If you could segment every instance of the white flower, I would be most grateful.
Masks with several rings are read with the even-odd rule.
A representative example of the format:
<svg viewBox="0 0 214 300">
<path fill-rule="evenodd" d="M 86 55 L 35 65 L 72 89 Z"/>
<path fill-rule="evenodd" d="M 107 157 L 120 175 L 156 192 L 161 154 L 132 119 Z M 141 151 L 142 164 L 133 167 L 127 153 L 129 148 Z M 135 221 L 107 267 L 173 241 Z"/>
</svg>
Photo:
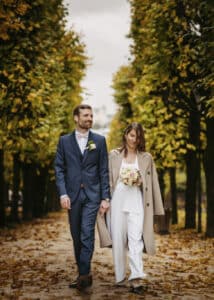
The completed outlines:
<svg viewBox="0 0 214 300">
<path fill-rule="evenodd" d="M 87 144 L 86 150 L 87 149 L 90 151 L 96 149 L 96 145 L 93 140 L 89 140 Z"/>
</svg>

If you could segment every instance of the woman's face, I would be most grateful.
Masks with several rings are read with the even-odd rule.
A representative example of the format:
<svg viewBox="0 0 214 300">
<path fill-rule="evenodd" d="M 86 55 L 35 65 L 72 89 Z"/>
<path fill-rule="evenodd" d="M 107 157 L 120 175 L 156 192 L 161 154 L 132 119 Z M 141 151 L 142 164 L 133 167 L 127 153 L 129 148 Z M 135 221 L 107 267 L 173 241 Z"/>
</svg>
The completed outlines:
<svg viewBox="0 0 214 300">
<path fill-rule="evenodd" d="M 128 133 L 127 133 L 125 137 L 126 141 L 126 143 L 127 147 L 133 150 L 135 150 L 137 147 L 137 135 L 135 130 L 133 129 Z"/>
</svg>

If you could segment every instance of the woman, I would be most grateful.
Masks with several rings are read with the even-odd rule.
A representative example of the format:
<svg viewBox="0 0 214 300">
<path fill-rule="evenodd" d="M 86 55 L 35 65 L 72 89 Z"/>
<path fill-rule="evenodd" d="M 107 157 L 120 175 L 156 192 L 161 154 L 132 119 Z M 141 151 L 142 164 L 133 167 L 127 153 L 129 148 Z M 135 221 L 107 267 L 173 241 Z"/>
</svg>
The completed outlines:
<svg viewBox="0 0 214 300">
<path fill-rule="evenodd" d="M 112 198 L 110 212 L 110 228 L 112 240 L 113 256 L 115 270 L 116 284 L 121 285 L 125 282 L 126 272 L 126 260 L 127 248 L 129 252 L 129 262 L 130 274 L 129 279 L 132 291 L 138 293 L 142 293 L 142 279 L 146 276 L 144 272 L 142 256 L 144 250 L 149 254 L 155 254 L 153 223 L 153 215 L 163 215 L 164 213 L 160 191 L 156 169 L 151 154 L 145 151 L 145 142 L 143 128 L 139 123 L 131 123 L 125 130 L 122 141 L 122 148 L 110 151 L 109 162 L 110 184 Z"/>
</svg>

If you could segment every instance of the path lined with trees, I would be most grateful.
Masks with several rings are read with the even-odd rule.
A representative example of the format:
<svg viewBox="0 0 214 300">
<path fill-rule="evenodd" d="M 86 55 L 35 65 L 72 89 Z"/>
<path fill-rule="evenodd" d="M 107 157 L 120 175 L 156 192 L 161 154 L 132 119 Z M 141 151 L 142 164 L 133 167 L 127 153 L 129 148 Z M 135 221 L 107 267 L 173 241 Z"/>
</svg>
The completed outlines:
<svg viewBox="0 0 214 300">
<path fill-rule="evenodd" d="M 130 48 L 131 59 L 129 65 L 121 67 L 113 78 L 114 98 L 120 109 L 112 121 L 109 139 L 109 149 L 116 147 L 121 139 L 122 132 L 127 123 L 134 121 L 141 122 L 146 129 L 147 150 L 151 152 L 157 164 L 166 213 L 165 219 L 159 222 L 158 231 L 169 235 L 157 235 L 158 251 L 157 256 L 149 258 L 145 256 L 145 268 L 149 275 L 146 293 L 147 299 L 212 299 L 213 259 L 214 213 L 214 159 L 214 104 L 212 91 L 213 65 L 211 53 L 213 24 L 213 6 L 211 1 L 194 1 L 178 0 L 166 1 L 130 0 L 131 11 Z M 66 215 L 62 212 L 47 214 L 59 210 L 54 179 L 53 162 L 57 142 L 59 136 L 72 130 L 74 124 L 71 117 L 72 108 L 81 102 L 81 88 L 80 83 L 84 75 L 87 63 L 84 44 L 74 31 L 65 29 L 65 21 L 66 11 L 61 0 L 19 0 L 1 0 L 0 5 L 0 202 L 0 243 L 1 250 L 0 267 L 0 299 L 11 299 L 82 299 L 78 292 L 69 290 L 67 286 L 75 274 L 75 269 Z M 132 297 L 124 287 L 120 291 L 113 286 L 114 279 L 110 249 L 100 250 L 97 243 L 93 266 L 95 277 L 95 283 L 90 295 L 85 295 L 85 299 L 118 299 L 119 295 L 126 299 Z M 185 172 L 186 182 L 182 190 L 184 194 L 185 216 L 183 220 L 178 213 L 183 202 L 178 200 L 178 177 Z M 173 224 L 168 233 L 171 215 Z M 202 221 L 205 214 L 206 226 Z M 161 228 L 161 222 L 166 224 Z M 171 205 L 167 205 L 170 198 Z"/>
<path fill-rule="evenodd" d="M 159 177 L 166 210 L 166 221 L 167 225 L 171 216 L 173 225 L 178 222 L 177 209 L 177 179 L 178 173 L 185 172 L 186 180 L 184 193 L 185 203 L 185 228 L 197 228 L 200 233 L 202 228 L 201 222 L 202 210 L 206 208 L 207 216 L 206 236 L 214 237 L 214 187 L 213 182 L 214 174 L 214 106 L 212 90 L 213 66 L 211 51 L 213 24 L 211 1 L 203 2 L 196 0 L 190 5 L 186 0 L 174 0 L 170 2 L 131 0 L 130 53 L 132 57 L 128 66 L 122 66 L 113 78 L 114 98 L 120 109 L 115 115 L 111 125 L 112 129 L 109 136 L 109 150 L 118 145 L 123 129 L 127 123 L 134 120 L 142 123 L 146 130 L 147 150 L 152 153 L 159 168 Z M 84 75 L 87 62 L 84 45 L 74 31 L 65 31 L 66 10 L 61 1 L 53 0 L 48 4 L 44 1 L 9 1 L 3 0 L 0 5 L 1 12 L 0 39 L 0 161 L 0 226 L 4 226 L 8 222 L 18 222 L 22 219 L 27 220 L 46 215 L 50 211 L 59 210 L 59 204 L 56 194 L 53 170 L 53 160 L 58 138 L 61 134 L 69 132 L 73 127 L 71 115 L 73 107 L 81 102 L 81 89 L 80 82 Z M 12 191 L 12 199 L 8 199 L 8 190 Z M 167 204 L 166 198 L 170 198 L 171 205 Z M 20 200 L 20 190 L 23 196 Z M 21 202 L 22 209 L 18 210 Z M 7 209 L 10 205 L 9 216 Z"/>
</svg>

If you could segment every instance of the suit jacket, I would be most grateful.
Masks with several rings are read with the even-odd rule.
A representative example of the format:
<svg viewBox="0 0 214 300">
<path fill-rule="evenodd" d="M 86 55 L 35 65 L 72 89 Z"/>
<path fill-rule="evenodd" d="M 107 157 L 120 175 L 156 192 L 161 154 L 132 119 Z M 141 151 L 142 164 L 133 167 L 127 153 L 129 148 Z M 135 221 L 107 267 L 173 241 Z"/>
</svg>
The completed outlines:
<svg viewBox="0 0 214 300">
<path fill-rule="evenodd" d="M 144 212 L 143 235 L 145 250 L 148 254 L 155 254 L 154 229 L 154 215 L 164 215 L 163 205 L 159 185 L 158 178 L 154 162 L 150 153 L 146 152 L 138 152 L 137 155 L 139 167 L 142 178 L 143 183 L 142 188 L 143 198 Z M 121 165 L 124 153 L 116 149 L 111 151 L 109 157 L 109 168 L 110 186 L 111 194 L 113 195 L 118 179 Z M 113 230 L 113 228 L 110 229 Z"/>
<path fill-rule="evenodd" d="M 80 190 L 83 186 L 89 200 L 99 203 L 103 199 L 110 197 L 109 188 L 108 159 L 106 143 L 105 138 L 102 136 L 93 132 L 89 131 L 89 136 L 88 141 L 92 141 L 96 145 L 96 149 L 86 149 L 83 156 L 81 152 L 75 136 L 75 131 L 70 134 L 65 135 L 60 137 L 56 153 L 55 164 L 56 184 L 60 195 L 67 194 L 70 198 L 72 204 L 77 198 Z"/>
</svg>

